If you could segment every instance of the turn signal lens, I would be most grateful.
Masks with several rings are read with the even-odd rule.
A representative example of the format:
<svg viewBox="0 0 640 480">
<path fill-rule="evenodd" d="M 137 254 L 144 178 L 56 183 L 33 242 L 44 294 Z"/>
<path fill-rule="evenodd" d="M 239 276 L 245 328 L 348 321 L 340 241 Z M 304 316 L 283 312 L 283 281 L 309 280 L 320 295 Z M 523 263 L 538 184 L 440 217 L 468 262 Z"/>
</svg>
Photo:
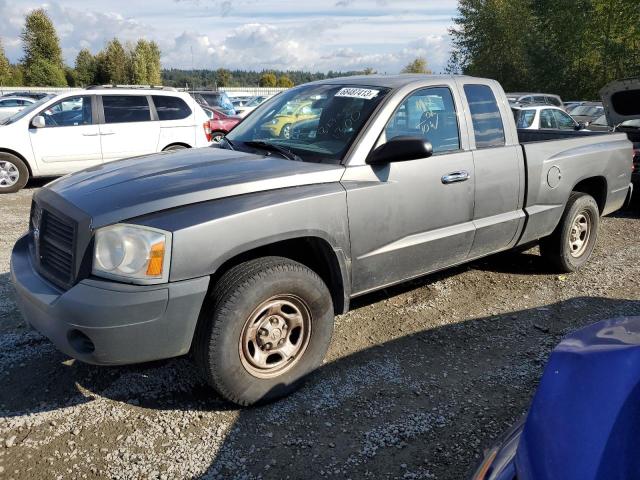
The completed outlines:
<svg viewBox="0 0 640 480">
<path fill-rule="evenodd" d="M 161 276 L 163 267 L 165 251 L 165 245 L 164 240 L 163 242 L 157 243 L 151 246 L 146 274 L 153 277 Z"/>
</svg>

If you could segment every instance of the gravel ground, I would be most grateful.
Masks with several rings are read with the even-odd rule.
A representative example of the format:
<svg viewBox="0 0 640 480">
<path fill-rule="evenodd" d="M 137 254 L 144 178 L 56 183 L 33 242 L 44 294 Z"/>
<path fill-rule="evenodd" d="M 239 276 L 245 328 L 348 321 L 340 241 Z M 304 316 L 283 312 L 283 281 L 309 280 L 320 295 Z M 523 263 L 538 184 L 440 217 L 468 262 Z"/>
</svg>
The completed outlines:
<svg viewBox="0 0 640 480">
<path fill-rule="evenodd" d="M 623 214 L 604 219 L 595 257 L 580 273 L 560 276 L 547 271 L 536 250 L 498 255 L 356 300 L 352 312 L 338 318 L 327 362 L 302 390 L 284 400 L 263 407 L 241 410 L 221 400 L 196 376 L 186 358 L 129 367 L 94 367 L 76 362 L 57 352 L 47 340 L 25 326 L 15 305 L 8 272 L 11 246 L 27 226 L 32 188 L 0 197 L 0 472 L 0 478 L 111 478 L 115 479 L 242 478 L 360 478 L 461 479 L 470 473 L 485 448 L 526 410 L 549 352 L 565 333 L 600 319 L 640 313 L 640 218 Z"/>
</svg>

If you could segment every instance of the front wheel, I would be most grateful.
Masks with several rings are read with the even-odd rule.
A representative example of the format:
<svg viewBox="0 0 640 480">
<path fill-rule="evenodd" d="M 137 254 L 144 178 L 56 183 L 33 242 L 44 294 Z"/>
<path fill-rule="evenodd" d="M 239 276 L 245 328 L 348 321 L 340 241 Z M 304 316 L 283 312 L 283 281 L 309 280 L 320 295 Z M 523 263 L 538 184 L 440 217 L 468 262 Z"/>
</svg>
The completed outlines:
<svg viewBox="0 0 640 480">
<path fill-rule="evenodd" d="M 277 399 L 295 390 L 308 375 L 321 365 L 332 335 L 334 314 L 331 296 L 327 287 L 317 274 L 302 264 L 282 257 L 267 257 L 243 263 L 231 269 L 220 278 L 202 309 L 194 345 L 195 359 L 208 382 L 227 400 L 245 406 Z"/>
<path fill-rule="evenodd" d="M 29 178 L 29 171 L 26 165 L 21 159 L 14 155 L 0 151 L 0 194 L 5 193 L 13 193 L 18 191 L 24 187 L 27 183 Z"/>
<path fill-rule="evenodd" d="M 291 135 L 291 125 L 289 124 L 287 124 L 283 126 L 280 133 L 280 137 L 284 139 L 290 139 Z"/>
<path fill-rule="evenodd" d="M 600 216 L 598 206 L 594 198 L 587 194 L 579 192 L 572 192 L 559 224 L 551 235 L 541 240 L 540 247 L 541 254 L 558 270 L 564 272 L 574 272 L 589 260 L 596 243 L 599 227 Z"/>
</svg>

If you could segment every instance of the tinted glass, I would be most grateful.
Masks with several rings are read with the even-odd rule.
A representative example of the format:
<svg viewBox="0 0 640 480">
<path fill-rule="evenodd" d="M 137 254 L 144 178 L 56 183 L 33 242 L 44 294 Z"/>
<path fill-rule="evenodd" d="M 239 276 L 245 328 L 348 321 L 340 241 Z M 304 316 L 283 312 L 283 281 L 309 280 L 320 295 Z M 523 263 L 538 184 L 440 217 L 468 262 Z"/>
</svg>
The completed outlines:
<svg viewBox="0 0 640 480">
<path fill-rule="evenodd" d="M 124 123 L 150 121 L 150 108 L 146 96 L 140 95 L 104 95 L 102 98 L 104 109 L 105 123 Z"/>
<path fill-rule="evenodd" d="M 45 120 L 46 127 L 58 127 L 71 126 L 88 125 L 92 124 L 92 107 L 91 96 L 79 96 L 77 97 L 69 97 L 54 104 L 41 113 Z"/>
<path fill-rule="evenodd" d="M 449 88 L 426 88 L 413 93 L 403 101 L 390 119 L 385 128 L 386 142 L 397 136 L 419 136 L 432 143 L 434 153 L 459 150 L 460 146 L 456 111 L 452 95 Z"/>
<path fill-rule="evenodd" d="M 485 148 L 505 145 L 504 127 L 502 120 L 494 94 L 488 86 L 484 85 L 465 85 L 464 89 L 469 106 L 473 124 L 476 143 L 476 148 Z"/>
<path fill-rule="evenodd" d="M 599 117 L 591 123 L 593 125 L 597 125 L 608 126 L 608 123 L 605 115 L 602 115 Z"/>
<path fill-rule="evenodd" d="M 0 106 L 5 107 L 15 107 L 23 104 L 18 102 L 20 101 L 16 99 L 10 99 L 8 100 L 3 100 L 0 102 Z"/>
<path fill-rule="evenodd" d="M 529 109 L 527 110 L 521 110 L 516 118 L 517 128 L 528 128 L 532 125 L 535 118 L 536 111 Z"/>
<path fill-rule="evenodd" d="M 540 114 L 540 129 L 557 129 L 557 124 L 556 120 L 554 116 L 554 111 L 551 109 L 543 109 Z"/>
<path fill-rule="evenodd" d="M 562 111 L 558 110 L 552 110 L 555 117 L 559 129 L 571 130 L 575 129 L 576 125 L 575 121 L 569 115 Z"/>
<path fill-rule="evenodd" d="M 191 113 L 191 109 L 189 107 L 181 98 L 169 96 L 152 96 L 153 100 L 159 120 L 175 120 L 187 118 Z"/>
<path fill-rule="evenodd" d="M 561 101 L 558 98 L 549 96 L 550 97 L 546 97 L 547 99 L 547 103 L 556 106 L 561 107 L 563 106 Z"/>
</svg>

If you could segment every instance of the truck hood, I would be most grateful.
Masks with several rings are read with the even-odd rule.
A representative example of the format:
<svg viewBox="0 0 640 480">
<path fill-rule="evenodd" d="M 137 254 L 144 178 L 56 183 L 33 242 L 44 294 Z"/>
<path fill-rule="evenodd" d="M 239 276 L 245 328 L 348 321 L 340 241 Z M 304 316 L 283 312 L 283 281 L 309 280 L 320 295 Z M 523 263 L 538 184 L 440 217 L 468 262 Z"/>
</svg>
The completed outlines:
<svg viewBox="0 0 640 480">
<path fill-rule="evenodd" d="M 344 166 L 301 162 L 284 159 L 273 155 L 267 156 L 207 147 L 154 154 L 108 163 L 72 174 L 57 180 L 44 189 L 55 193 L 90 216 L 94 228 L 174 207 L 237 195 L 312 184 L 339 182 L 344 170 Z"/>
<path fill-rule="evenodd" d="M 640 119 L 640 77 L 615 81 L 611 82 L 601 89 L 599 93 L 604 106 L 607 118 L 611 126 L 616 126 L 625 121 L 629 120 Z"/>
</svg>

